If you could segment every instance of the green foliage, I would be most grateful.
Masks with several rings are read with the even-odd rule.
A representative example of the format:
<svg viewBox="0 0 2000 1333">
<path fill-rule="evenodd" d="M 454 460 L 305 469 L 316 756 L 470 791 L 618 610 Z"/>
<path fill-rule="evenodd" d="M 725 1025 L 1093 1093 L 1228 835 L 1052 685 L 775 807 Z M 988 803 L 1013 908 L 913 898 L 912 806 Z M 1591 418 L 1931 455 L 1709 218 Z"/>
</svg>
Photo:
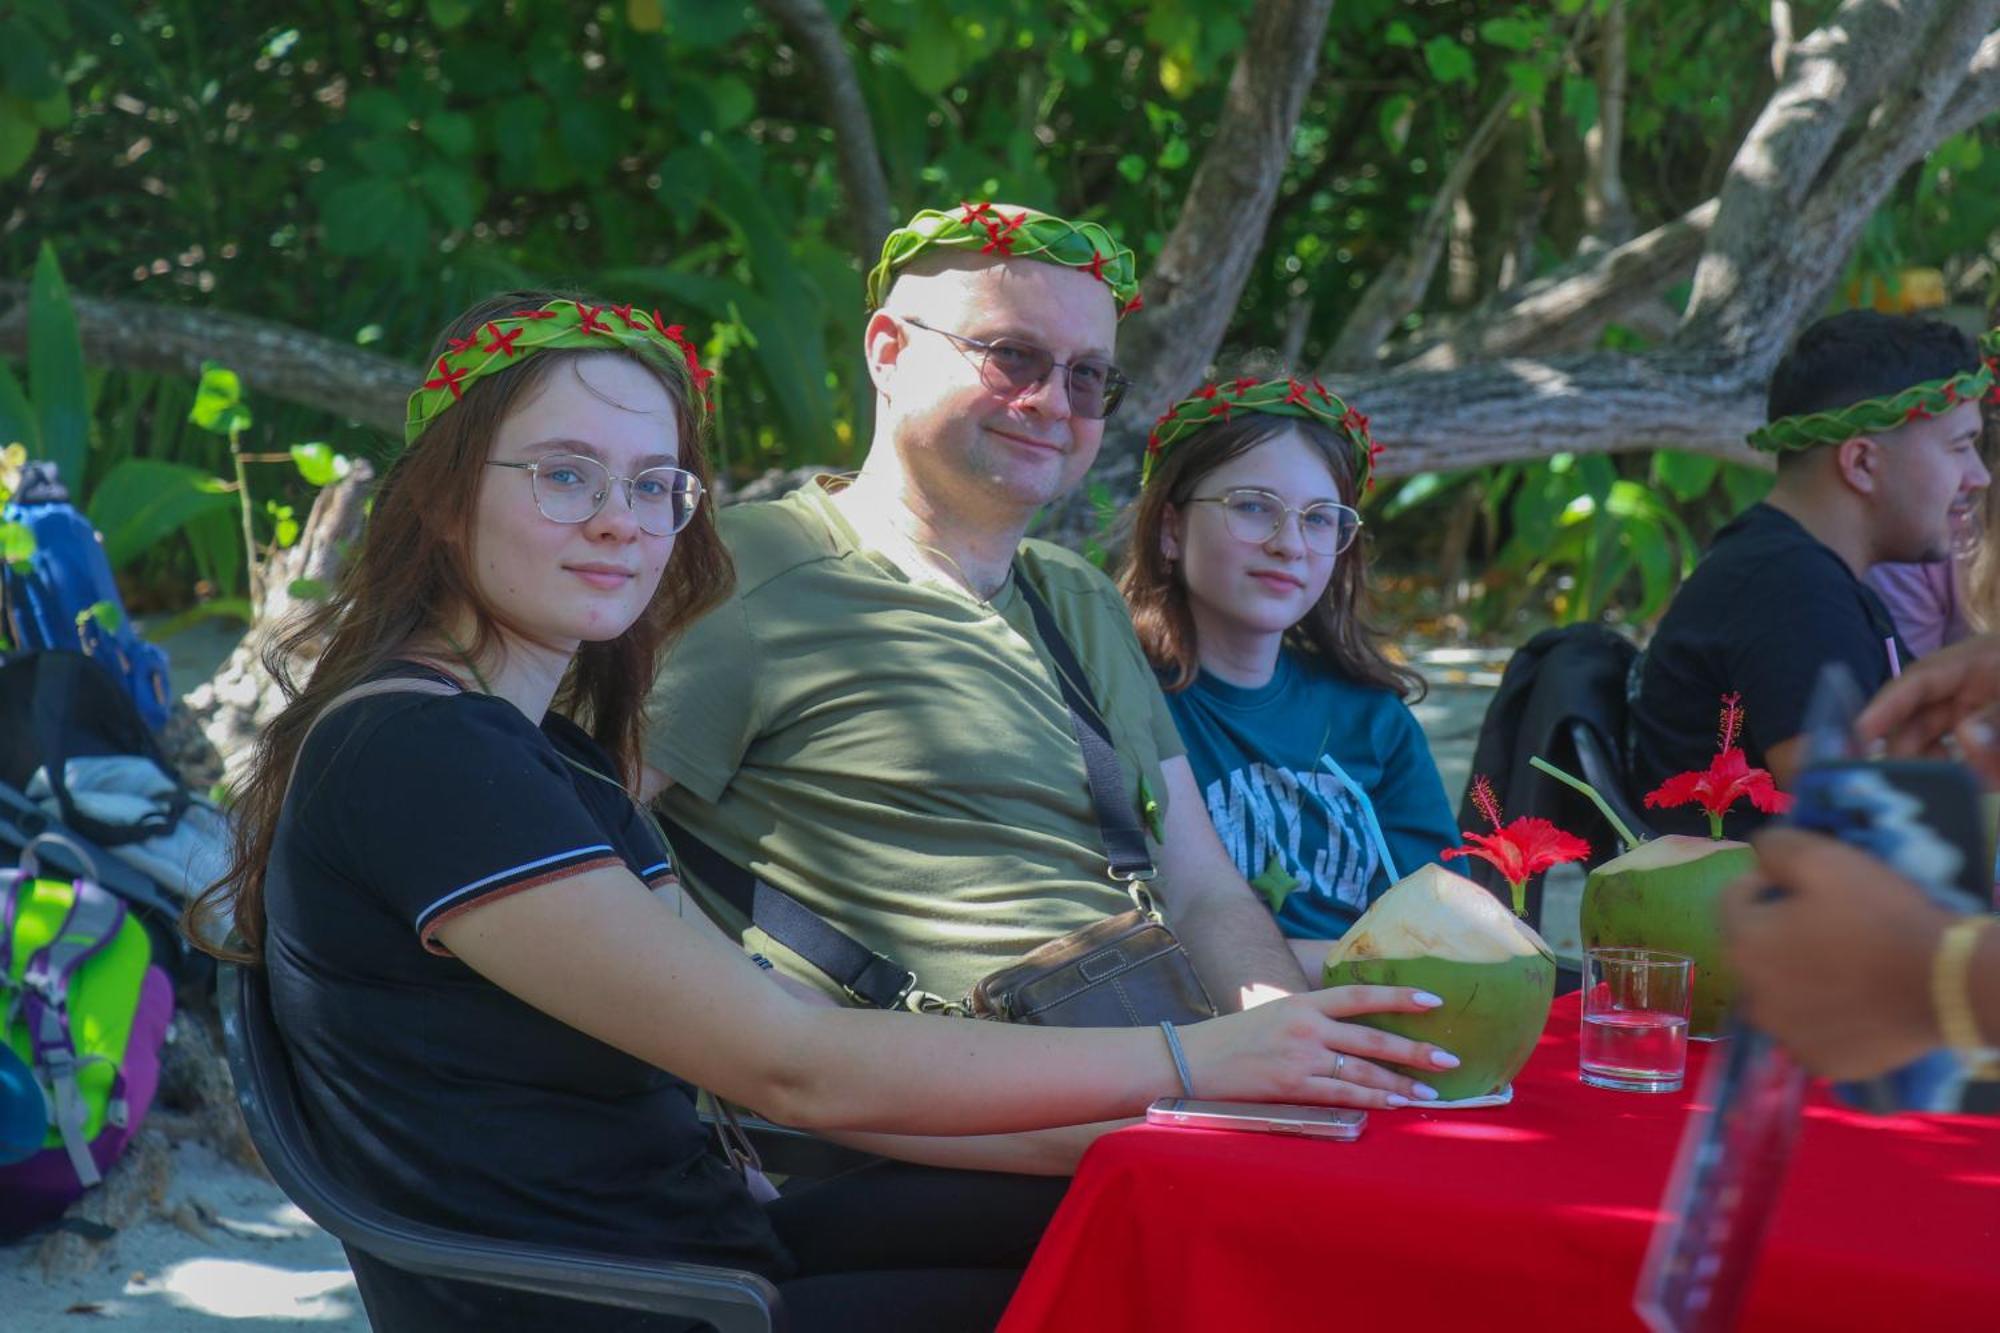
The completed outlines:
<svg viewBox="0 0 2000 1333">
<path fill-rule="evenodd" d="M 320 488 L 348 475 L 352 466 L 352 460 L 336 452 L 323 441 L 290 446 L 289 452 L 304 480 L 313 487 Z"/>
<path fill-rule="evenodd" d="M 103 537 L 106 556 L 115 568 L 125 566 L 207 514 L 231 512 L 237 503 L 229 485 L 210 473 L 190 465 L 158 459 L 136 458 L 124 461 L 107 474 L 90 495 L 83 511 Z"/>
<path fill-rule="evenodd" d="M 1445 511 L 1462 496 L 1476 501 L 1487 540 L 1470 556 L 1483 586 L 1465 611 L 1468 627 L 1478 636 L 1510 636 L 1524 613 L 1542 606 L 1561 623 L 1600 619 L 1613 613 L 1642 622 L 1658 615 L 1693 568 L 1707 535 L 1767 491 L 1771 474 L 1706 455 L 1662 451 L 1649 455 L 1557 455 L 1545 461 L 1511 463 L 1492 470 L 1420 474 L 1403 481 L 1381 506 L 1383 520 L 1408 525 Z"/>
<path fill-rule="evenodd" d="M 700 330 L 704 362 L 719 365 L 715 453 L 737 480 L 771 466 L 856 464 L 874 400 L 859 357 L 862 265 L 821 81 L 797 45 L 751 0 L 613 0 L 581 7 L 550 0 L 342 0 L 324 13 L 167 0 L 13 0 L 0 10 L 0 179 L 19 184 L 24 223 L 0 233 L 0 273 L 28 273 L 50 305 L 65 305 L 46 237 L 84 291 L 257 314 L 414 362 L 442 321 L 478 295 L 530 283 L 571 284 L 648 304 Z M 1468 200 L 1470 242 L 1399 332 L 1420 339 L 1510 276 L 1524 279 L 1570 256 L 1582 234 L 1583 136 L 1599 121 L 1594 45 L 1574 27 L 1606 0 L 1479 4 L 1346 0 L 1335 6 L 1268 230 L 1221 358 L 1281 343 L 1294 311 L 1310 311 L 1300 361 L 1316 365 L 1367 282 L 1398 256 L 1474 127 L 1509 89 L 1515 110 Z M 896 212 L 972 197 L 1019 199 L 1105 222 L 1153 264 L 1212 139 L 1252 0 L 829 0 L 866 98 Z M 17 438 L 90 497 L 133 460 L 231 476 L 231 449 L 289 455 L 293 463 L 255 469 L 233 515 L 204 492 L 176 532 L 130 548 L 121 577 L 235 597 L 249 561 L 346 458 L 383 455 L 375 432 L 265 396 L 216 374 L 201 384 L 62 367 L 35 358 L 0 370 L 0 445 Z M 1434 560 L 1434 515 L 1479 487 L 1491 618 L 1524 604 L 1532 553 L 1562 585 L 1560 614 L 1643 609 L 1689 545 L 1632 487 L 1668 505 L 1697 537 L 1757 482 L 1741 470 L 1668 454 L 1598 465 L 1516 467 L 1394 488 L 1369 530 L 1392 548 Z M 1642 226 L 1708 198 L 1770 83 L 1768 17 L 1762 6 L 1713 6 L 1696 21 L 1664 0 L 1626 0 L 1631 49 L 1624 178 Z M 1883 209 L 1850 276 L 1901 296 L 1905 269 L 1932 268 L 1965 300 L 2000 222 L 2000 130 L 1985 124 L 1937 149 Z M 1513 546 L 1516 502 L 1552 549 Z"/>
<path fill-rule="evenodd" d="M 117 603 L 106 600 L 100 600 L 78 612 L 75 623 L 80 636 L 88 638 L 93 624 L 104 633 L 116 634 L 126 622 L 123 613 Z"/>
<path fill-rule="evenodd" d="M 206 431 L 234 438 L 253 424 L 252 414 L 242 400 L 241 379 L 235 372 L 212 361 L 204 361 L 194 401 L 188 413 L 188 420 Z"/>
<path fill-rule="evenodd" d="M 29 388 L 37 434 L 30 452 L 55 463 L 67 488 L 81 489 L 89 428 L 89 402 L 86 390 L 81 343 L 74 313 L 53 247 L 44 241 L 31 283 L 29 308 Z"/>
<path fill-rule="evenodd" d="M 0 14 L 0 181 L 14 175 L 29 160 L 46 132 L 63 129 L 70 121 L 71 103 L 59 55 L 72 40 L 71 26 L 61 0 L 13 0 Z"/>
</svg>

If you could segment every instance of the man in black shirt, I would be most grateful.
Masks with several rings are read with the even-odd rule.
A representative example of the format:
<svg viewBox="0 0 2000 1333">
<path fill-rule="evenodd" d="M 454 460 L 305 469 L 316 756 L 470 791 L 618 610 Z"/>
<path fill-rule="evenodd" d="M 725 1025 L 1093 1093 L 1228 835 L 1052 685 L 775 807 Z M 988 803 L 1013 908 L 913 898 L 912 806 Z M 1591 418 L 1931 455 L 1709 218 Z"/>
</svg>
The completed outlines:
<svg viewBox="0 0 2000 1333">
<path fill-rule="evenodd" d="M 1970 337 L 1940 322 L 1851 310 L 1809 326 L 1774 374 L 1768 397 L 1769 425 L 1751 437 L 1752 445 L 1777 452 L 1777 477 L 1768 498 L 1727 524 L 1671 604 L 1641 662 L 1633 710 L 1632 786 L 1642 796 L 1676 773 L 1706 768 L 1715 754 L 1722 695 L 1740 692 L 1747 717 L 1740 742 L 1751 765 L 1768 769 L 1787 788 L 1801 764 L 1803 714 L 1812 685 L 1826 662 L 1843 662 L 1865 695 L 1871 695 L 1911 657 L 1880 599 L 1860 578 L 1877 562 L 1945 560 L 1955 524 L 1969 517 L 1990 477 L 1980 457 L 1980 400 L 1993 376 Z M 1706 832 L 1704 812 L 1691 806 L 1649 813 L 1663 832 Z M 1746 803 L 1727 820 L 1726 832 L 1738 836 L 1760 820 Z"/>
</svg>

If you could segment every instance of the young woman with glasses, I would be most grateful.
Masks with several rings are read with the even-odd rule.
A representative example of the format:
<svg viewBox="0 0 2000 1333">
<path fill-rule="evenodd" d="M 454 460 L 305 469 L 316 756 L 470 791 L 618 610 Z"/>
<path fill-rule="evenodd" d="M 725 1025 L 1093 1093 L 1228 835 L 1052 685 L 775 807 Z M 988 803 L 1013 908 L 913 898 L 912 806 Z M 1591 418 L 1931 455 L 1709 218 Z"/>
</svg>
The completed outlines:
<svg viewBox="0 0 2000 1333">
<path fill-rule="evenodd" d="M 1158 1029 L 1057 1030 L 829 1007 L 788 991 L 685 902 L 657 829 L 629 796 L 640 762 L 641 707 L 659 655 L 730 587 L 731 567 L 702 496 L 707 470 L 695 349 L 656 314 L 544 293 L 515 293 L 468 310 L 447 331 L 411 404 L 406 450 L 383 479 L 366 533 L 340 586 L 271 656 L 291 701 L 265 731 L 238 797 L 233 866 L 190 912 L 190 932 L 220 955 L 268 968 L 273 1007 L 325 1157 L 350 1184 L 399 1214 L 451 1228 L 572 1247 L 750 1267 L 780 1282 L 795 1330 L 991 1328 L 1090 1133 L 1184 1087 L 1177 1056 L 1201 1096 L 1306 1102 L 1405 1103 L 1417 1086 L 1370 1061 L 1448 1068 L 1448 1054 L 1338 1020 L 1357 1011 L 1432 1008 L 1437 1000 L 1406 989 L 1351 987 L 1298 996 L 1166 1034 Z M 679 1329 L 678 1322 L 415 1276 L 351 1255 L 376 1330 Z M 898 1158 L 765 1202 L 715 1153 L 695 1109 L 694 1088 Z M 303 685 L 282 674 L 289 650 L 325 642 Z"/>
<path fill-rule="evenodd" d="M 1459 841 L 1453 817 L 1427 743 L 1405 700 L 1423 694 L 1421 677 L 1388 659 L 1365 618 L 1367 579 L 1358 503 L 1374 449 L 1363 418 L 1316 383 L 1246 377 L 1205 387 L 1175 407 L 1154 429 L 1122 584 L 1140 640 L 1160 675 L 1213 823 L 1242 874 L 1266 894 L 1309 975 L 1316 978 L 1328 947 L 1388 885 Z"/>
</svg>

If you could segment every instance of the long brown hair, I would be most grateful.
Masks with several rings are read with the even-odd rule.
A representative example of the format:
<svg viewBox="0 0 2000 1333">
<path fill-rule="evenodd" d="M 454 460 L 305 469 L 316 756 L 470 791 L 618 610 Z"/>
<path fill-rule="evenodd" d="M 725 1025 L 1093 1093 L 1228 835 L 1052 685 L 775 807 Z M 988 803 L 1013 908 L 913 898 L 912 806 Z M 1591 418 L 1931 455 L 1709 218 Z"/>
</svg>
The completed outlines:
<svg viewBox="0 0 2000 1333">
<path fill-rule="evenodd" d="M 1295 431 L 1326 459 L 1342 502 L 1359 509 L 1359 500 L 1352 446 L 1327 426 L 1314 420 L 1257 412 L 1245 412 L 1187 435 L 1166 454 L 1136 503 L 1126 563 L 1118 584 L 1129 606 L 1137 636 L 1168 692 L 1179 692 L 1194 682 L 1199 670 L 1196 631 L 1183 575 L 1162 549 L 1161 535 L 1168 506 L 1184 507 L 1202 480 L 1223 464 L 1288 431 Z M 1387 658 L 1379 634 L 1368 622 L 1366 529 L 1360 539 L 1339 557 L 1325 591 L 1300 621 L 1285 632 L 1284 646 L 1317 655 L 1345 678 L 1389 690 L 1409 700 L 1422 699 L 1428 687 L 1420 673 Z"/>
<path fill-rule="evenodd" d="M 287 697 L 287 705 L 261 735 L 249 768 L 235 789 L 231 863 L 225 875 L 190 903 L 182 927 L 197 946 L 230 961 L 257 962 L 264 946 L 266 871 L 294 760 L 312 723 L 328 703 L 461 612 L 470 612 L 476 627 L 467 653 L 475 660 L 502 644 L 501 633 L 514 627 L 479 593 L 473 573 L 472 542 L 479 478 L 500 423 L 555 370 L 588 356 L 627 355 L 656 375 L 674 403 L 682 467 L 709 485 L 709 467 L 687 367 L 662 349 L 657 356 L 609 348 L 546 350 L 477 381 L 393 464 L 380 484 L 359 550 L 330 597 L 272 638 L 263 651 L 264 665 Z M 616 639 L 581 644 L 551 707 L 573 718 L 604 746 L 628 783 L 636 785 L 645 722 L 644 705 L 659 659 L 684 628 L 727 596 L 734 569 L 717 532 L 712 504 L 702 504 L 678 536 L 667 573 L 640 618 Z M 464 312 L 441 333 L 425 364 L 434 364 L 451 339 L 471 336 L 489 320 L 570 294 L 519 290 L 494 296 Z M 319 641 L 325 643 L 303 687 L 293 677 L 291 665 Z M 220 930 L 233 921 L 242 948 L 219 943 Z"/>
</svg>

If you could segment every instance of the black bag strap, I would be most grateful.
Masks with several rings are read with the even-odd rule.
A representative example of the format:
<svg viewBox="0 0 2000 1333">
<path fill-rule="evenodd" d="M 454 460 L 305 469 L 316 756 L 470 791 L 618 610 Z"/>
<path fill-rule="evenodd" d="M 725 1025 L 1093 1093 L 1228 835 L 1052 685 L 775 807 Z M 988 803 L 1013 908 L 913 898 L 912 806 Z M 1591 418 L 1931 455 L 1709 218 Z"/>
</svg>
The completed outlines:
<svg viewBox="0 0 2000 1333">
<path fill-rule="evenodd" d="M 1039 635 L 1055 665 L 1058 684 L 1071 716 L 1071 725 L 1083 756 L 1089 789 L 1112 880 L 1124 883 L 1151 881 L 1156 873 L 1137 815 L 1125 799 L 1122 772 L 1108 726 L 1086 687 L 1088 678 L 1042 594 L 1034 587 L 1018 559 L 1014 565 L 1014 580 L 1033 617 Z"/>
<path fill-rule="evenodd" d="M 678 862 L 760 930 L 837 983 L 852 1000 L 870 1007 L 886 1009 L 900 1008 L 917 985 L 914 971 L 868 947 L 825 920 L 799 900 L 768 883 L 716 851 L 655 807 L 653 813 L 667 834 Z"/>
<path fill-rule="evenodd" d="M 755 926 L 840 986 L 853 1001 L 876 1008 L 900 1008 L 916 988 L 915 971 L 857 941 L 795 898 L 734 863 L 655 807 L 655 812 L 681 864 Z M 1051 658 L 1082 754 L 1092 802 L 1106 852 L 1110 877 L 1131 887 L 1154 878 L 1155 870 L 1136 816 L 1125 801 L 1122 775 L 1107 724 L 1082 683 L 1088 679 L 1048 606 L 1017 563 L 1013 573 Z"/>
</svg>

